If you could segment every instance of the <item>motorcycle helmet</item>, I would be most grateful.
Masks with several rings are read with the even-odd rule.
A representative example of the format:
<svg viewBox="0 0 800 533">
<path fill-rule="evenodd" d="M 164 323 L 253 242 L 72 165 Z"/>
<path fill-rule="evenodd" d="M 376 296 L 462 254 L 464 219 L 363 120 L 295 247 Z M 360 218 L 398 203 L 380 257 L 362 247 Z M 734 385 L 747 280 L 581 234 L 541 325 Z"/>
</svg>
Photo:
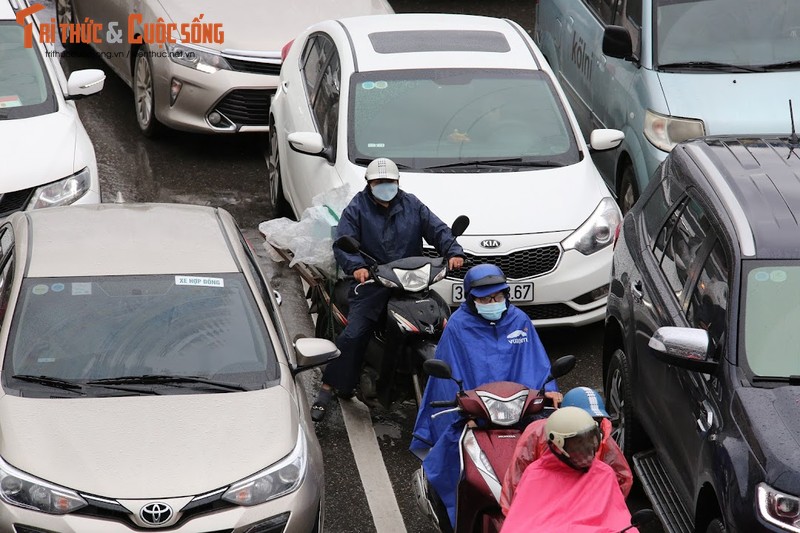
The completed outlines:
<svg viewBox="0 0 800 533">
<path fill-rule="evenodd" d="M 375 180 L 399 180 L 399 171 L 397 165 L 391 160 L 387 158 L 378 158 L 369 163 L 366 169 L 365 178 L 368 182 Z"/>
<path fill-rule="evenodd" d="M 588 387 L 576 387 L 567 392 L 564 396 L 562 402 L 562 407 L 571 406 L 580 408 L 584 410 L 595 419 L 600 418 L 609 418 L 602 397 L 594 390 Z"/>
<path fill-rule="evenodd" d="M 480 264 L 469 269 L 464 278 L 464 287 L 465 297 L 471 301 L 475 298 L 487 296 L 502 291 L 509 291 L 509 286 L 503 272 L 498 266 L 491 264 Z"/>
<path fill-rule="evenodd" d="M 558 458 L 573 469 L 587 471 L 595 457 L 601 441 L 600 431 L 598 425 L 589 413 L 578 407 L 568 406 L 557 409 L 548 419 L 545 425 L 545 430 L 550 449 Z"/>
</svg>

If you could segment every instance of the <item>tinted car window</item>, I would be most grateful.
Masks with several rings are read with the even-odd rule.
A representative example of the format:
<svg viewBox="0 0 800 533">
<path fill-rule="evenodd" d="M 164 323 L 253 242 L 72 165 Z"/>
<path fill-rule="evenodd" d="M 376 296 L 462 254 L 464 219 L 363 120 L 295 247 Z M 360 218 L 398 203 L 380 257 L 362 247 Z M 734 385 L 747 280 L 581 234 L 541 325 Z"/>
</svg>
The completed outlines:
<svg viewBox="0 0 800 533">
<path fill-rule="evenodd" d="M 340 85 L 340 65 L 338 55 L 334 50 L 324 72 L 313 106 L 314 112 L 319 130 L 326 145 L 332 146 L 335 152 L 338 117 Z"/>
<path fill-rule="evenodd" d="M 586 0 L 587 4 L 594 10 L 605 24 L 613 24 L 614 22 L 615 9 L 616 0 Z"/>
<path fill-rule="evenodd" d="M 680 296 L 689 274 L 689 270 L 705 237 L 709 224 L 706 214 L 701 206 L 691 198 L 684 206 L 672 229 L 666 237 L 664 253 L 661 263 L 661 268 L 676 295 Z"/>
<path fill-rule="evenodd" d="M 304 52 L 305 60 L 303 67 L 303 73 L 310 102 L 313 107 L 317 92 L 317 88 L 326 66 L 330 55 L 334 48 L 333 44 L 330 40 L 323 36 L 319 35 L 311 42 L 307 43 L 308 51 L 307 55 Z"/>
<path fill-rule="evenodd" d="M 687 318 L 691 326 L 707 330 L 718 348 L 722 344 L 722 339 L 726 329 L 726 323 L 728 296 L 728 263 L 721 243 L 717 240 L 700 272 L 694 289 L 690 297 L 687 312 Z"/>
<path fill-rule="evenodd" d="M 195 275 L 189 276 L 164 275 L 79 278 L 31 278 L 24 280 L 4 361 L 4 375 L 23 374 L 79 381 L 145 375 L 198 376 L 260 388 L 278 377 L 277 362 L 264 324 L 244 276 L 240 274 Z"/>
<path fill-rule="evenodd" d="M 11 290 L 14 267 L 14 247 L 13 232 L 10 226 L 7 225 L 0 229 L 0 323 L 5 316 L 8 305 Z"/>
<path fill-rule="evenodd" d="M 644 205 L 642 211 L 642 220 L 644 225 L 648 243 L 652 243 L 655 239 L 657 234 L 661 228 L 665 217 L 670 207 L 667 201 L 665 191 L 665 180 L 662 180 L 655 189 Z"/>
<path fill-rule="evenodd" d="M 37 47 L 28 48 L 24 46 L 24 28 L 13 21 L 1 21 L 0 26 L 0 119 L 10 119 L 30 117 L 55 112 L 57 107 L 50 80 Z"/>
</svg>

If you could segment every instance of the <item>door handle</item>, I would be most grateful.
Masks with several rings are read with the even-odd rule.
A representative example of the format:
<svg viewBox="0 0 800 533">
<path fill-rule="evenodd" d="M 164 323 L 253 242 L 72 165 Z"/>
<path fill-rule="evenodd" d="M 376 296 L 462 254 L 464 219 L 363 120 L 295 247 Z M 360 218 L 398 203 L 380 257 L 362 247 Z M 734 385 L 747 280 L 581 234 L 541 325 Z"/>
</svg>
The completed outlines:
<svg viewBox="0 0 800 533">
<path fill-rule="evenodd" d="M 714 417 L 713 410 L 707 400 L 701 403 L 700 415 L 697 419 L 697 426 L 701 433 L 708 433 L 711 429 L 714 423 Z"/>
<path fill-rule="evenodd" d="M 287 81 L 283 81 L 280 86 L 282 91 L 285 93 L 289 92 L 288 91 L 288 83 Z"/>
<path fill-rule="evenodd" d="M 637 301 L 641 301 L 643 298 L 643 285 L 641 279 L 631 283 L 631 292 L 633 296 Z"/>
</svg>

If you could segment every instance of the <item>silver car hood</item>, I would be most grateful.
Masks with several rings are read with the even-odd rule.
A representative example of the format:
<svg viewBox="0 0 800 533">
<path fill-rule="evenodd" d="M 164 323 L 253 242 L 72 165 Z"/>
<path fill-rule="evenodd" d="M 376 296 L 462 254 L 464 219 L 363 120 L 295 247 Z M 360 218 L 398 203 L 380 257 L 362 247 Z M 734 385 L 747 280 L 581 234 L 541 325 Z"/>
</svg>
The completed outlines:
<svg viewBox="0 0 800 533">
<path fill-rule="evenodd" d="M 220 23 L 224 32 L 224 43 L 202 43 L 203 46 L 219 50 L 270 51 L 280 52 L 283 46 L 293 39 L 309 26 L 324 20 L 355 16 L 392 13 L 391 8 L 382 0 L 322 0 L 297 4 L 283 0 L 261 0 L 254 2 L 249 0 L 159 0 L 171 20 L 177 24 L 190 23 L 202 13 L 202 23 Z"/>
<path fill-rule="evenodd" d="M 110 498 L 129 499 L 164 498 L 195 495 L 217 489 L 248 476 L 278 461 L 292 450 L 297 439 L 298 423 L 297 407 L 287 390 L 278 385 L 264 390 L 245 392 L 65 399 L 28 398 L 6 395 L 0 398 L 0 417 L 1 423 L 0 454 L 11 465 L 40 478 L 82 492 Z"/>
</svg>

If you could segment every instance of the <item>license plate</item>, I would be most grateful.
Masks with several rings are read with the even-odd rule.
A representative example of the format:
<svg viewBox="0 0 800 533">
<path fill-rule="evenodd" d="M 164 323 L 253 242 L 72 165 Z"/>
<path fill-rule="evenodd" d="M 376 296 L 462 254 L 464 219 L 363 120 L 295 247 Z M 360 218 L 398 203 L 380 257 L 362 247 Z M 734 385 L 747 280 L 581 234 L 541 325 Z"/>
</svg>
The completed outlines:
<svg viewBox="0 0 800 533">
<path fill-rule="evenodd" d="M 534 288 L 533 283 L 509 283 L 510 295 L 510 300 L 513 302 L 531 302 L 534 298 L 533 294 Z M 452 287 L 452 302 L 464 302 L 464 293 L 463 284 L 454 284 Z"/>
</svg>

